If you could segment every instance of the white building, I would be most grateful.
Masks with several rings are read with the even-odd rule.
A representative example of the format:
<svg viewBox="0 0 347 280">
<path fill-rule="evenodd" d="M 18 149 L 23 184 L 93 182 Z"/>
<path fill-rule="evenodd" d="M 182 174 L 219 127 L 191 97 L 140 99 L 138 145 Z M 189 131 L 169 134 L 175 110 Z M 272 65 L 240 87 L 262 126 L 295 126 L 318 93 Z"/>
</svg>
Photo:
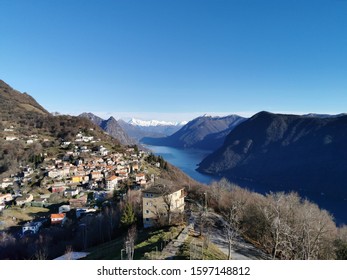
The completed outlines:
<svg viewBox="0 0 347 280">
<path fill-rule="evenodd" d="M 29 222 L 25 224 L 22 227 L 22 233 L 25 234 L 25 233 L 30 231 L 30 233 L 36 234 L 36 232 L 37 234 L 40 228 L 41 228 L 42 224 L 41 222 Z"/>
</svg>

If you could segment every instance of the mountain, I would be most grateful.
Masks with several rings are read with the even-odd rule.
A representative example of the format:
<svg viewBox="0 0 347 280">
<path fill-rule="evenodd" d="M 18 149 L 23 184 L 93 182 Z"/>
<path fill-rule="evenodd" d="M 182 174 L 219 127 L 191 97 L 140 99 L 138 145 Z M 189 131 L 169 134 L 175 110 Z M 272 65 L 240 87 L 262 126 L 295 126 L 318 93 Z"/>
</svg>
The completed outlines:
<svg viewBox="0 0 347 280">
<path fill-rule="evenodd" d="M 127 133 L 131 137 L 139 141 L 143 138 L 146 137 L 156 138 L 169 136 L 179 130 L 183 126 L 185 122 L 177 123 L 173 122 L 157 121 L 156 120 L 152 121 L 145 121 L 137 119 L 131 119 L 128 123 L 120 119 L 118 121 L 120 125 Z"/>
<path fill-rule="evenodd" d="M 217 174 L 231 178 L 240 178 L 250 180 L 263 185 L 269 190 L 292 190 L 317 195 L 325 194 L 337 198 L 347 198 L 346 178 L 347 170 L 347 116 L 343 115 L 332 118 L 324 118 L 320 117 L 274 114 L 267 112 L 260 112 L 238 126 L 228 135 L 222 147 L 207 157 L 200 163 L 198 171 L 210 174 Z"/>
<path fill-rule="evenodd" d="M 120 141 L 121 144 L 126 145 L 132 145 L 136 144 L 136 141 L 130 138 L 117 121 L 117 120 L 112 117 L 108 118 L 110 119 L 105 120 L 91 113 L 82 113 L 80 116 L 88 119 L 92 121 L 92 122 L 100 127 L 106 132 L 113 137 Z"/>
<path fill-rule="evenodd" d="M 20 165 L 25 166 L 34 162 L 36 158 L 41 158 L 44 153 L 50 156 L 56 156 L 60 152 L 60 146 L 62 141 L 68 142 L 74 140 L 77 134 L 81 132 L 86 135 L 91 136 L 104 142 L 114 147 L 121 147 L 119 142 L 106 134 L 96 125 L 84 118 L 63 115 L 55 116 L 51 114 L 26 93 L 20 93 L 0 79 L 0 177 L 2 178 L 18 172 Z"/>
<path fill-rule="evenodd" d="M 201 116 L 189 122 L 178 131 L 172 135 L 164 138 L 142 138 L 142 143 L 153 145 L 170 146 L 180 148 L 196 148 L 210 150 L 215 150 L 222 145 L 225 138 L 234 128 L 245 120 L 245 118 L 235 115 L 229 115 L 231 116 L 221 117 Z"/>
<path fill-rule="evenodd" d="M 36 100 L 26 93 L 22 93 L 14 89 L 3 81 L 0 79 L 0 102 L 1 100 L 0 114 L 4 117 L 8 113 L 12 113 L 15 115 L 20 115 L 32 112 L 41 114 L 42 115 L 47 115 L 49 114 L 41 105 L 36 102 Z"/>
<path fill-rule="evenodd" d="M 334 118 L 344 116 L 347 114 L 343 113 L 335 115 L 327 114 L 322 114 L 310 113 L 308 114 L 302 115 L 307 117 L 322 118 Z"/>
<path fill-rule="evenodd" d="M 133 118 L 129 121 L 129 124 L 137 126 L 147 127 L 156 126 L 182 126 L 186 124 L 188 123 L 184 121 L 182 122 L 171 122 L 154 120 L 146 121 Z"/>
</svg>

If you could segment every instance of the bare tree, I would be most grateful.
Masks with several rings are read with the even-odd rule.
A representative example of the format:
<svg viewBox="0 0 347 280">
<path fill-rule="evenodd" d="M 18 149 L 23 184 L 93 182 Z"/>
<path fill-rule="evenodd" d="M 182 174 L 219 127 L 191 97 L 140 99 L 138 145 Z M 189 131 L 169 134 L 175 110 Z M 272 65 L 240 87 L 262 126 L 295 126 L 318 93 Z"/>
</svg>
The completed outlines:
<svg viewBox="0 0 347 280">
<path fill-rule="evenodd" d="M 69 245 L 68 247 L 67 245 L 65 252 L 65 256 L 66 260 L 72 260 L 73 258 L 73 250 L 71 245 Z"/>
<path fill-rule="evenodd" d="M 228 244 L 228 258 L 230 261 L 231 257 L 231 252 L 234 245 L 237 239 L 240 235 L 242 231 L 240 215 L 239 214 L 239 205 L 236 203 L 232 205 L 227 209 L 224 209 L 223 216 L 224 220 L 223 225 L 224 231 L 227 238 Z"/>
<path fill-rule="evenodd" d="M 172 218 L 173 198 L 172 193 L 172 189 L 170 186 L 161 184 L 155 186 L 156 191 L 158 195 L 162 198 L 162 203 L 156 203 L 153 208 L 154 208 L 153 213 L 156 217 L 157 221 L 159 225 L 165 225 L 163 224 L 170 225 L 171 223 Z"/>
<path fill-rule="evenodd" d="M 137 236 L 137 229 L 135 225 L 132 225 L 128 230 L 126 237 L 124 241 L 124 247 L 126 254 L 128 260 L 133 260 L 134 256 L 134 251 L 135 243 Z"/>
<path fill-rule="evenodd" d="M 332 217 L 327 211 L 318 209 L 318 206 L 306 200 L 305 200 L 302 205 L 300 213 L 298 225 L 299 225 L 298 230 L 301 236 L 298 243 L 300 247 L 300 251 L 299 258 L 304 259 L 331 259 L 335 257 L 332 245 L 337 235 L 337 229 L 334 222 Z"/>
<path fill-rule="evenodd" d="M 167 225 L 171 225 L 172 208 L 173 198 L 171 194 L 171 188 L 167 186 L 163 185 L 164 186 L 160 189 L 162 190 L 161 193 L 163 199 L 164 205 L 165 211 L 166 209 Z"/>
</svg>

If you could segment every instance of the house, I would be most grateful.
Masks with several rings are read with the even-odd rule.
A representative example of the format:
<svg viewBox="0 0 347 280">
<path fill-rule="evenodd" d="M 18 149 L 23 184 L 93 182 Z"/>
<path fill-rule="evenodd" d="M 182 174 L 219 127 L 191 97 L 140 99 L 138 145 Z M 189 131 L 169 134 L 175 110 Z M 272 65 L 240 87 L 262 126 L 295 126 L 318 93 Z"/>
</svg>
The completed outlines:
<svg viewBox="0 0 347 280">
<path fill-rule="evenodd" d="M 136 175 L 136 179 L 135 179 L 138 184 L 141 180 L 145 180 L 146 178 L 145 174 L 141 173 L 139 173 Z"/>
<path fill-rule="evenodd" d="M 99 154 L 102 156 L 107 156 L 108 155 L 108 151 L 105 147 L 101 146 L 97 149 L 99 150 Z"/>
<path fill-rule="evenodd" d="M 108 177 L 106 180 L 106 189 L 109 190 L 114 190 L 117 186 L 119 178 L 118 177 L 113 175 L 113 176 Z"/>
<path fill-rule="evenodd" d="M 36 207 L 45 207 L 45 206 L 47 202 L 47 198 L 37 198 L 31 202 L 31 206 Z"/>
<path fill-rule="evenodd" d="M 52 186 L 51 191 L 52 189 L 52 193 L 61 193 L 65 191 L 66 190 L 66 186 Z"/>
<path fill-rule="evenodd" d="M 85 142 L 89 142 L 93 140 L 95 138 L 92 136 L 82 136 L 82 140 Z"/>
<path fill-rule="evenodd" d="M 23 173 L 24 177 L 28 177 L 32 175 L 34 172 L 34 170 L 30 167 L 26 167 L 23 169 Z"/>
<path fill-rule="evenodd" d="M 103 179 L 103 175 L 102 173 L 98 171 L 93 171 L 95 172 L 91 172 L 91 179 L 94 180 L 99 180 Z"/>
<path fill-rule="evenodd" d="M 19 139 L 15 136 L 6 136 L 5 139 L 7 141 L 13 141 Z"/>
<path fill-rule="evenodd" d="M 71 209 L 70 205 L 61 205 L 59 208 L 58 212 L 60 213 L 58 214 L 69 212 Z"/>
<path fill-rule="evenodd" d="M 51 220 L 51 224 L 54 225 L 63 225 L 65 223 L 66 219 L 66 214 L 64 213 L 60 213 L 58 214 L 51 214 L 50 218 Z"/>
<path fill-rule="evenodd" d="M 67 176 L 69 173 L 69 168 L 65 168 L 63 169 L 54 169 L 49 171 L 47 175 L 48 175 L 48 177 L 52 178 L 63 177 Z"/>
<path fill-rule="evenodd" d="M 13 132 L 14 131 L 14 127 L 12 125 L 10 128 L 6 128 L 2 131 L 7 132 Z"/>
<path fill-rule="evenodd" d="M 154 226 L 158 223 L 161 216 L 166 216 L 168 211 L 167 211 L 170 206 L 170 213 L 175 214 L 183 213 L 185 204 L 184 199 L 185 195 L 184 188 L 176 187 L 171 187 L 163 185 L 154 185 L 142 191 L 143 213 L 143 223 L 145 228 L 149 227 Z"/>
<path fill-rule="evenodd" d="M 19 206 L 21 206 L 25 204 L 29 203 L 33 201 L 33 195 L 31 194 L 27 194 L 20 197 L 17 197 L 16 200 L 16 204 Z"/>
<path fill-rule="evenodd" d="M 72 183 L 79 183 L 84 181 L 84 176 L 76 175 L 77 176 L 72 176 L 71 181 L 72 179 Z"/>
<path fill-rule="evenodd" d="M 144 179 L 143 179 L 138 182 L 140 186 L 140 187 L 145 188 L 147 185 L 147 181 Z"/>
<path fill-rule="evenodd" d="M 29 223 L 25 223 L 22 227 L 22 234 L 34 234 L 38 233 L 39 229 L 42 227 L 42 223 L 40 222 L 27 222 Z"/>
<path fill-rule="evenodd" d="M 79 194 L 79 189 L 75 188 L 77 189 L 66 189 L 64 192 L 64 196 L 67 197 L 71 197 L 75 196 Z"/>
<path fill-rule="evenodd" d="M 9 178 L 4 178 L 1 185 L 0 186 L 1 188 L 5 188 L 13 185 L 13 180 L 12 180 Z"/>
</svg>

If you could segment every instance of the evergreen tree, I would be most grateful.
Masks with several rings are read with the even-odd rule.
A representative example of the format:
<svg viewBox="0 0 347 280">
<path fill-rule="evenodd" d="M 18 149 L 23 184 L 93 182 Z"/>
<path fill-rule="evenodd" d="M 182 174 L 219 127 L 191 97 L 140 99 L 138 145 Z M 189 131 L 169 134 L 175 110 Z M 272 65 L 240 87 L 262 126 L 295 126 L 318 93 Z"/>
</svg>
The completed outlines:
<svg viewBox="0 0 347 280">
<path fill-rule="evenodd" d="M 131 204 L 127 202 L 123 210 L 123 212 L 121 218 L 121 224 L 123 227 L 127 228 L 136 222 L 136 218 L 134 210 Z"/>
</svg>

